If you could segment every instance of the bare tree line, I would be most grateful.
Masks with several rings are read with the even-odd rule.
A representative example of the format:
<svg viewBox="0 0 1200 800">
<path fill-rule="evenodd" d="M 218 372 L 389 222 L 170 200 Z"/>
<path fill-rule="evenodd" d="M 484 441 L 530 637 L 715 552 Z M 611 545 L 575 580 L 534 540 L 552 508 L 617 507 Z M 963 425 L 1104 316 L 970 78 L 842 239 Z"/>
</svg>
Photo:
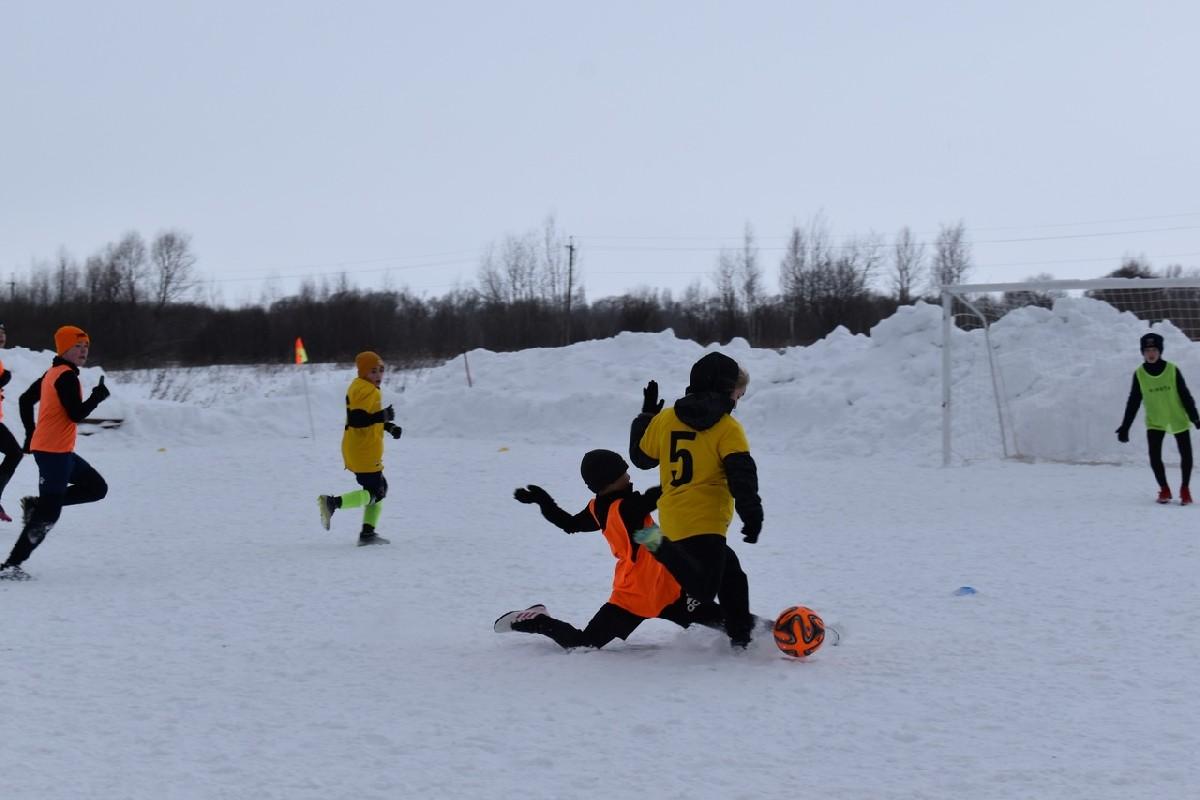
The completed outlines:
<svg viewBox="0 0 1200 800">
<path fill-rule="evenodd" d="M 196 260 L 188 234 L 175 230 L 158 233 L 148 244 L 138 233 L 129 233 L 80 262 L 61 252 L 53 262 L 37 265 L 26 280 L 11 279 L 5 316 L 10 344 L 44 348 L 58 324 L 80 324 L 94 334 L 97 361 L 112 366 L 157 366 L 171 364 L 257 363 L 287 360 L 294 337 L 302 336 L 313 361 L 344 361 L 369 346 L 397 363 L 434 362 L 477 347 L 500 351 L 562 344 L 569 330 L 570 341 L 609 337 L 623 331 L 673 331 L 678 336 L 706 343 L 744 338 L 757 347 L 780 347 L 814 342 L 839 326 L 861 334 L 902 306 L 923 298 L 938 303 L 938 285 L 964 281 L 973 266 L 964 223 L 944 224 L 933 243 L 919 243 L 909 228 L 901 228 L 889 247 L 878 233 L 839 239 L 820 216 L 792 229 L 777 267 L 777 290 L 772 292 L 752 225 L 746 224 L 740 246 L 719 251 L 707 287 L 698 280 L 679 294 L 644 287 L 588 303 L 573 249 L 550 216 L 540 228 L 493 243 L 481 254 L 476 286 L 465 286 L 431 299 L 406 290 L 361 290 L 346 276 L 304 282 L 295 294 L 235 309 L 197 299 Z M 1016 304 L 1043 303 L 1045 298 L 1004 298 Z"/>
</svg>

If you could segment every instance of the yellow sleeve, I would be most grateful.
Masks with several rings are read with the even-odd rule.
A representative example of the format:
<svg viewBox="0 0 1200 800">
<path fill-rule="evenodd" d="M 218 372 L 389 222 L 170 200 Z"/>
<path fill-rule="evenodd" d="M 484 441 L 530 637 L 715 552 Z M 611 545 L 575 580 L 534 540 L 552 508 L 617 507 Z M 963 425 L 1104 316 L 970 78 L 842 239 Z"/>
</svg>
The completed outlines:
<svg viewBox="0 0 1200 800">
<path fill-rule="evenodd" d="M 734 453 L 749 453 L 750 447 L 744 429 L 738 421 L 731 416 L 726 416 L 723 421 L 725 428 L 718 442 L 718 455 L 722 460 L 727 456 Z"/>
</svg>

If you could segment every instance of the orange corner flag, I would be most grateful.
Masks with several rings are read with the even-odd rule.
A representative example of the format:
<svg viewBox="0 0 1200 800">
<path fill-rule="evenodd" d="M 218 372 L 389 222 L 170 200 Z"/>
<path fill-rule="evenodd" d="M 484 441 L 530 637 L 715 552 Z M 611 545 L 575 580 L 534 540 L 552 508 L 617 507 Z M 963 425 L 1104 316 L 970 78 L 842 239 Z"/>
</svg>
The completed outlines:
<svg viewBox="0 0 1200 800">
<path fill-rule="evenodd" d="M 307 363 L 308 361 L 308 357 L 301 338 L 297 336 L 295 343 L 295 362 L 297 365 Z"/>
</svg>

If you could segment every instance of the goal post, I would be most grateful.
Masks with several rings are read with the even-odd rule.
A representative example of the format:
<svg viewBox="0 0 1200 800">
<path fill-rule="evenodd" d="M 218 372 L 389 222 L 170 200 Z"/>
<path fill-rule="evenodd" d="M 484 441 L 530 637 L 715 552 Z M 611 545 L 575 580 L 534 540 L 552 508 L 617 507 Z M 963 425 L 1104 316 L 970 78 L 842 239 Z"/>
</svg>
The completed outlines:
<svg viewBox="0 0 1200 800">
<path fill-rule="evenodd" d="M 1189 342 L 1200 338 L 1200 277 L 1182 278 L 1115 278 L 945 285 L 941 287 L 942 321 L 942 451 L 944 465 L 991 458 L 1062 461 L 1072 463 L 1121 463 L 1146 457 L 1140 448 L 1119 447 L 1114 433 L 1137 359 L 1136 339 L 1152 328 L 1168 340 L 1164 357 L 1178 364 L 1185 375 L 1195 375 L 1192 391 L 1200 402 L 1200 347 L 1194 355 Z"/>
</svg>

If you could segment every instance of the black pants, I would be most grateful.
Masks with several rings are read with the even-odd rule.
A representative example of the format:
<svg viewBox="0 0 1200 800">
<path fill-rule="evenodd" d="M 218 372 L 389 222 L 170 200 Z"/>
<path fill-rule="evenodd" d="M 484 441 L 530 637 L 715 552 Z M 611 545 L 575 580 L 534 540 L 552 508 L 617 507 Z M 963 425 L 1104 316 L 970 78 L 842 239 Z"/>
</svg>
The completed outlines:
<svg viewBox="0 0 1200 800">
<path fill-rule="evenodd" d="M 1162 450 L 1166 432 L 1161 430 L 1147 429 L 1147 439 L 1150 464 L 1159 487 L 1165 488 L 1169 486 L 1162 458 Z M 1190 437 L 1190 431 L 1185 431 L 1175 434 L 1176 443 L 1180 457 L 1181 477 L 1181 487 L 1188 487 L 1193 466 L 1193 458 Z"/>
<path fill-rule="evenodd" d="M 60 517 L 62 508 L 66 506 L 97 501 L 107 495 L 107 485 L 102 476 L 81 457 L 73 453 L 47 453 L 35 452 L 34 456 L 39 468 L 39 480 L 40 490 L 36 505 L 27 524 L 23 528 L 6 562 L 11 565 L 18 565 L 24 562 L 42 541 Z"/>
<path fill-rule="evenodd" d="M 728 545 L 726 537 L 719 534 L 702 534 L 675 541 L 663 539 L 654 555 L 681 585 L 686 594 L 703 602 L 709 602 L 715 597 L 723 614 L 724 628 L 733 642 L 749 642 L 755 619 L 749 609 L 748 579 L 741 566 L 737 555 Z"/>
<path fill-rule="evenodd" d="M 513 629 L 520 632 L 541 634 L 550 638 L 563 648 L 587 647 L 602 648 L 615 638 L 626 639 L 646 618 L 611 603 L 605 603 L 591 619 L 585 629 L 581 630 L 564 621 L 548 616 L 541 616 L 513 623 Z M 698 602 L 683 595 L 677 600 L 663 609 L 657 616 L 686 628 L 693 624 L 699 624 L 711 627 L 722 627 L 722 612 L 715 604 Z"/>
<path fill-rule="evenodd" d="M 0 423 L 0 451 L 3 455 L 3 460 L 0 464 L 0 497 L 23 457 L 21 446 L 5 424 Z"/>
</svg>

